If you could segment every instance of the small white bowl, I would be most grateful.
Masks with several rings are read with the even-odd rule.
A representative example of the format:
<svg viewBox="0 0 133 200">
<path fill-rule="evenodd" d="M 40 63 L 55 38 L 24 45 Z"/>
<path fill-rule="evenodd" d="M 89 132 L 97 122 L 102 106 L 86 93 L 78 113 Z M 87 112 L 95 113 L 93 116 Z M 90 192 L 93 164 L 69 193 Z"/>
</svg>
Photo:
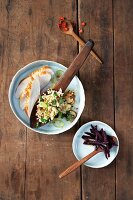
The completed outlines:
<svg viewBox="0 0 133 200">
<path fill-rule="evenodd" d="M 113 129 L 108 125 L 102 122 L 98 121 L 92 121 L 90 122 L 89 122 L 80 127 L 76 133 L 73 139 L 72 147 L 73 151 L 74 154 L 77 159 L 80 160 L 84 157 L 90 153 L 95 150 L 95 147 L 91 145 L 87 145 L 83 144 L 84 140 L 82 138 L 82 134 L 83 136 L 85 131 L 86 132 L 90 131 L 91 125 L 96 126 L 97 124 L 98 130 L 102 128 L 106 131 L 107 134 L 111 136 L 115 136 L 117 138 L 117 142 L 118 146 L 115 146 L 110 149 L 110 156 L 107 160 L 104 154 L 104 152 L 101 152 L 96 155 L 90 159 L 86 162 L 83 164 L 85 165 L 92 168 L 100 168 L 104 167 L 108 165 L 114 160 L 118 153 L 119 149 L 119 141 L 117 136 Z"/>
<path fill-rule="evenodd" d="M 9 90 L 9 95 L 8 93 L 9 101 L 10 105 L 13 112 L 20 122 L 22 123 L 28 128 L 36 132 L 44 134 L 49 134 L 47 135 L 53 134 L 57 134 L 62 133 L 68 130 L 74 126 L 80 117 L 84 108 L 85 102 L 85 97 L 84 90 L 82 84 L 76 75 L 71 82 L 68 87 L 68 89 L 72 90 L 75 92 L 76 98 L 75 106 L 77 109 L 77 116 L 73 122 L 71 123 L 64 119 L 63 120 L 65 124 L 63 128 L 58 128 L 53 125 L 54 124 L 49 123 L 43 126 L 38 128 L 34 128 L 34 129 L 30 127 L 30 121 L 29 119 L 23 110 L 20 108 L 19 103 L 19 99 L 16 98 L 15 95 L 16 90 L 21 80 L 22 80 L 35 70 L 40 68 L 41 67 L 46 65 L 51 67 L 54 72 L 55 72 L 58 70 L 66 71 L 64 70 L 68 69 L 64 66 L 56 62 L 44 60 L 37 60 L 39 61 L 35 61 L 25 66 L 18 71 L 13 78 L 10 85 Z"/>
</svg>

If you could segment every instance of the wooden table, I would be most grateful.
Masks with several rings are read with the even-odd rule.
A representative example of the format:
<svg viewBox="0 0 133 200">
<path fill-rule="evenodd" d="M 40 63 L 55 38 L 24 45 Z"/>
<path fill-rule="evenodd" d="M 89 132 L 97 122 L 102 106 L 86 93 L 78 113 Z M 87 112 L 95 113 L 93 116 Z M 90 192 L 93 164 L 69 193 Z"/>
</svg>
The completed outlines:
<svg viewBox="0 0 133 200">
<path fill-rule="evenodd" d="M 40 0 L 36 1 L 28 0 L 0 0 L 0 68 L 0 136 L 0 200 L 101 200 L 133 200 L 133 194 L 133 154 L 133 53 L 133 0 L 71 0 L 62 1 L 52 0 Z M 57 23 L 59 16 L 65 16 L 76 22 L 78 28 L 83 20 L 87 24 L 81 37 L 86 41 L 90 38 L 95 41 L 95 49 L 104 62 L 102 66 L 91 56 L 87 59 L 85 66 L 80 70 L 79 76 L 84 86 L 86 98 L 86 103 L 84 111 L 79 121 L 75 127 L 67 132 L 56 136 L 49 136 L 36 133 L 31 131 L 24 126 L 16 119 L 9 106 L 8 97 L 8 88 L 14 74 L 25 65 L 35 60 L 44 59 L 56 61 L 66 66 L 70 64 L 81 48 L 74 39 L 61 33 L 57 27 Z M 116 160 L 106 168 L 98 169 L 93 169 L 83 166 L 79 169 L 68 176 L 61 180 L 58 177 L 59 173 L 74 162 L 76 161 L 71 149 L 73 136 L 79 127 L 90 120 L 100 120 L 112 126 L 117 132 L 120 142 L 120 149 L 119 154 Z"/>
</svg>

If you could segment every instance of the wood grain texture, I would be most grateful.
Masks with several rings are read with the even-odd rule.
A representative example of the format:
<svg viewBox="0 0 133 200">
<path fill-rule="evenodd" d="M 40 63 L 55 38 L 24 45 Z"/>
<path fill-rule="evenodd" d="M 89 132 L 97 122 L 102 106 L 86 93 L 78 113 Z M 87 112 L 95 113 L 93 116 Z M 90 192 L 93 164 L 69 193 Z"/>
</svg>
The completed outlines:
<svg viewBox="0 0 133 200">
<path fill-rule="evenodd" d="M 58 177 L 60 173 L 65 167 L 69 165 L 75 161 L 72 151 L 71 145 L 73 136 L 77 129 L 76 127 L 65 133 L 60 135 L 54 136 L 49 136 L 43 135 L 27 130 L 28 134 L 27 141 L 27 154 L 26 177 L 26 199 L 49 200 L 57 199 L 62 200 L 75 200 L 80 199 L 80 177 L 79 170 L 63 180 L 60 180 Z M 33 39 L 34 45 L 32 46 L 30 51 L 34 51 L 33 60 L 42 59 L 53 60 L 61 63 L 65 65 L 65 66 L 69 66 L 73 59 L 77 54 L 77 44 L 72 38 L 65 35 L 61 33 L 57 26 L 58 21 L 59 17 L 63 15 L 72 19 L 76 21 L 76 1 L 57 1 L 37 1 L 33 1 L 32 4 L 29 19 L 28 26 L 30 30 L 30 39 L 34 38 Z"/>
<path fill-rule="evenodd" d="M 0 27 L 0 72 L 1 70 L 0 77 L 0 135 L 0 200 L 16 200 L 18 199 L 23 200 L 25 196 L 25 156 L 26 132 L 26 128 L 19 123 L 12 112 L 9 106 L 8 97 L 8 91 L 9 85 L 13 76 L 19 68 L 17 64 L 20 59 L 21 52 L 20 51 L 20 39 L 19 35 L 21 34 L 21 29 L 15 27 L 14 22 L 15 12 L 14 13 L 15 6 L 9 1 L 0 1 L 0 16 L 1 20 Z M 19 15 L 20 17 L 22 13 L 20 9 L 18 9 Z"/>
<path fill-rule="evenodd" d="M 85 123 L 91 120 L 98 120 L 103 121 L 113 127 L 114 125 L 113 95 L 113 39 L 112 16 L 112 1 L 106 0 L 92 0 L 94 1 L 89 0 L 85 1 L 79 0 L 79 27 L 81 27 L 82 20 L 88 24 L 84 28 L 84 33 L 80 36 L 86 41 L 90 38 L 94 39 L 95 44 L 94 48 L 102 59 L 104 63 L 102 66 L 92 57 L 91 59 L 84 68 L 80 70 L 80 78 L 83 84 L 85 89 L 86 101 L 86 106 L 82 115 L 81 120 L 81 124 Z M 89 199 L 94 200 L 101 198 L 105 200 L 110 200 L 115 199 L 115 162 L 105 168 L 101 169 L 93 169 L 82 166 L 82 196 L 83 200 Z"/>
<path fill-rule="evenodd" d="M 133 200 L 133 192 L 132 188 L 133 182 L 133 136 L 132 131 L 133 127 L 132 123 L 133 119 L 133 71 L 132 67 L 133 61 L 133 25 L 132 21 L 133 15 L 133 0 L 85 0 L 60 1 L 54 0 L 47 1 L 17 0 L 0 0 L 0 17 L 1 21 L 0 26 L 0 82 L 0 200 L 98 200 L 102 197 L 103 200 Z M 61 180 L 57 176 L 68 166 L 76 161 L 72 151 L 71 145 L 73 137 L 79 126 L 79 123 L 72 129 L 66 133 L 55 136 L 49 136 L 38 134 L 26 129 L 15 117 L 9 106 L 8 99 L 8 91 L 9 85 L 14 74 L 23 66 L 35 60 L 44 59 L 56 61 L 68 67 L 78 52 L 77 44 L 74 38 L 68 36 L 60 32 L 57 27 L 57 24 L 59 16 L 64 16 L 75 21 L 79 18 L 79 28 L 82 20 L 88 24 L 84 27 L 84 32 L 80 37 L 85 41 L 91 38 L 95 43 L 94 49 L 104 62 L 102 66 L 90 55 L 87 62 L 80 71 L 80 78 L 84 86 L 86 98 L 86 106 L 80 120 L 80 125 L 91 120 L 101 120 L 116 128 L 116 131 L 120 140 L 120 150 L 117 160 L 107 167 L 103 169 L 93 169 L 82 166 L 81 175 L 79 169 L 68 176 Z"/>
<path fill-rule="evenodd" d="M 132 21 L 133 17 L 133 1 L 127 0 L 128 1 L 121 0 L 123 1 L 117 0 L 119 1 L 114 1 L 114 52 L 115 86 L 115 117 L 116 131 L 119 137 L 121 146 L 119 154 L 117 161 L 116 180 L 116 199 L 119 200 L 125 200 L 125 199 L 129 200 L 133 199 L 133 190 L 131 189 L 133 185 L 133 132 L 132 134 L 133 128 L 133 25 Z"/>
</svg>

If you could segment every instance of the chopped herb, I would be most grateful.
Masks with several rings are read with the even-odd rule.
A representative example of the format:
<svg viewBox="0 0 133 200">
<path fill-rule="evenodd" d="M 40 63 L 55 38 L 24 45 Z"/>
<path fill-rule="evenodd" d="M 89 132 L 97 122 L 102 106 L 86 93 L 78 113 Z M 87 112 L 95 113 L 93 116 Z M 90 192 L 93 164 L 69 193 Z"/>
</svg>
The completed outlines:
<svg viewBox="0 0 133 200">
<path fill-rule="evenodd" d="M 62 97 L 61 98 L 60 96 L 59 102 L 61 105 L 64 101 Z"/>
<path fill-rule="evenodd" d="M 61 112 L 58 113 L 58 114 L 60 118 L 62 118 L 66 117 L 66 114 L 65 114 Z"/>
<path fill-rule="evenodd" d="M 57 82 L 56 76 L 53 76 L 51 80 L 51 83 L 54 84 Z"/>
<path fill-rule="evenodd" d="M 66 117 L 67 121 L 73 121 L 73 117 L 72 116 L 70 113 L 71 112 L 67 113 Z"/>
<path fill-rule="evenodd" d="M 43 99 L 42 95 L 41 97 L 40 95 L 39 100 L 42 101 Z"/>
<path fill-rule="evenodd" d="M 41 122 L 43 123 L 47 123 L 48 121 L 48 120 L 42 117 L 41 118 Z"/>
<path fill-rule="evenodd" d="M 52 99 L 52 105 L 56 105 L 57 102 L 55 98 L 53 101 Z"/>
<path fill-rule="evenodd" d="M 40 127 L 39 126 L 39 122 L 36 123 L 36 128 Z"/>
<path fill-rule="evenodd" d="M 63 75 L 64 72 L 61 70 L 57 70 L 56 73 L 56 77 L 59 78 Z"/>
<path fill-rule="evenodd" d="M 57 92 L 54 92 L 54 96 L 57 97 L 58 96 Z"/>
</svg>

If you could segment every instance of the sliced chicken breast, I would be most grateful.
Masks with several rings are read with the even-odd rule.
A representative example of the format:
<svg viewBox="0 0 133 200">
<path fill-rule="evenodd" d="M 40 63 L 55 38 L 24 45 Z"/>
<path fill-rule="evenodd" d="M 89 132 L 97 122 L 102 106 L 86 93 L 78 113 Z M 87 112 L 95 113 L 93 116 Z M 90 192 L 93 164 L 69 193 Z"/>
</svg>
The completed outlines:
<svg viewBox="0 0 133 200">
<path fill-rule="evenodd" d="M 44 66 L 39 69 L 34 71 L 26 78 L 22 81 L 21 82 L 18 87 L 16 91 L 16 98 L 20 98 L 20 105 L 21 109 L 25 110 L 25 111 L 29 118 L 30 117 L 32 110 L 34 106 L 34 105 L 39 97 L 40 93 L 40 91 L 44 90 L 46 91 L 48 88 L 50 84 L 50 81 L 54 73 L 52 69 L 48 66 Z M 45 89 L 46 87 L 46 90 Z"/>
<path fill-rule="evenodd" d="M 40 86 L 40 90 L 41 90 L 47 86 L 51 79 L 51 75 L 50 74 L 46 72 L 46 73 L 39 76 Z"/>
<path fill-rule="evenodd" d="M 25 95 L 21 95 L 20 98 L 20 107 L 23 111 L 24 110 L 26 103 L 26 93 Z"/>
<path fill-rule="evenodd" d="M 33 80 L 29 85 L 29 90 L 27 92 L 26 99 L 26 103 L 25 110 L 28 116 L 29 117 L 30 117 L 32 110 L 36 102 L 39 97 L 40 93 L 40 82 L 38 77 L 35 77 L 37 78 Z"/>
<path fill-rule="evenodd" d="M 19 98 L 23 91 L 24 91 L 31 80 L 31 77 L 28 77 L 26 78 L 20 82 L 19 86 L 18 86 L 15 94 L 16 98 Z"/>
</svg>

